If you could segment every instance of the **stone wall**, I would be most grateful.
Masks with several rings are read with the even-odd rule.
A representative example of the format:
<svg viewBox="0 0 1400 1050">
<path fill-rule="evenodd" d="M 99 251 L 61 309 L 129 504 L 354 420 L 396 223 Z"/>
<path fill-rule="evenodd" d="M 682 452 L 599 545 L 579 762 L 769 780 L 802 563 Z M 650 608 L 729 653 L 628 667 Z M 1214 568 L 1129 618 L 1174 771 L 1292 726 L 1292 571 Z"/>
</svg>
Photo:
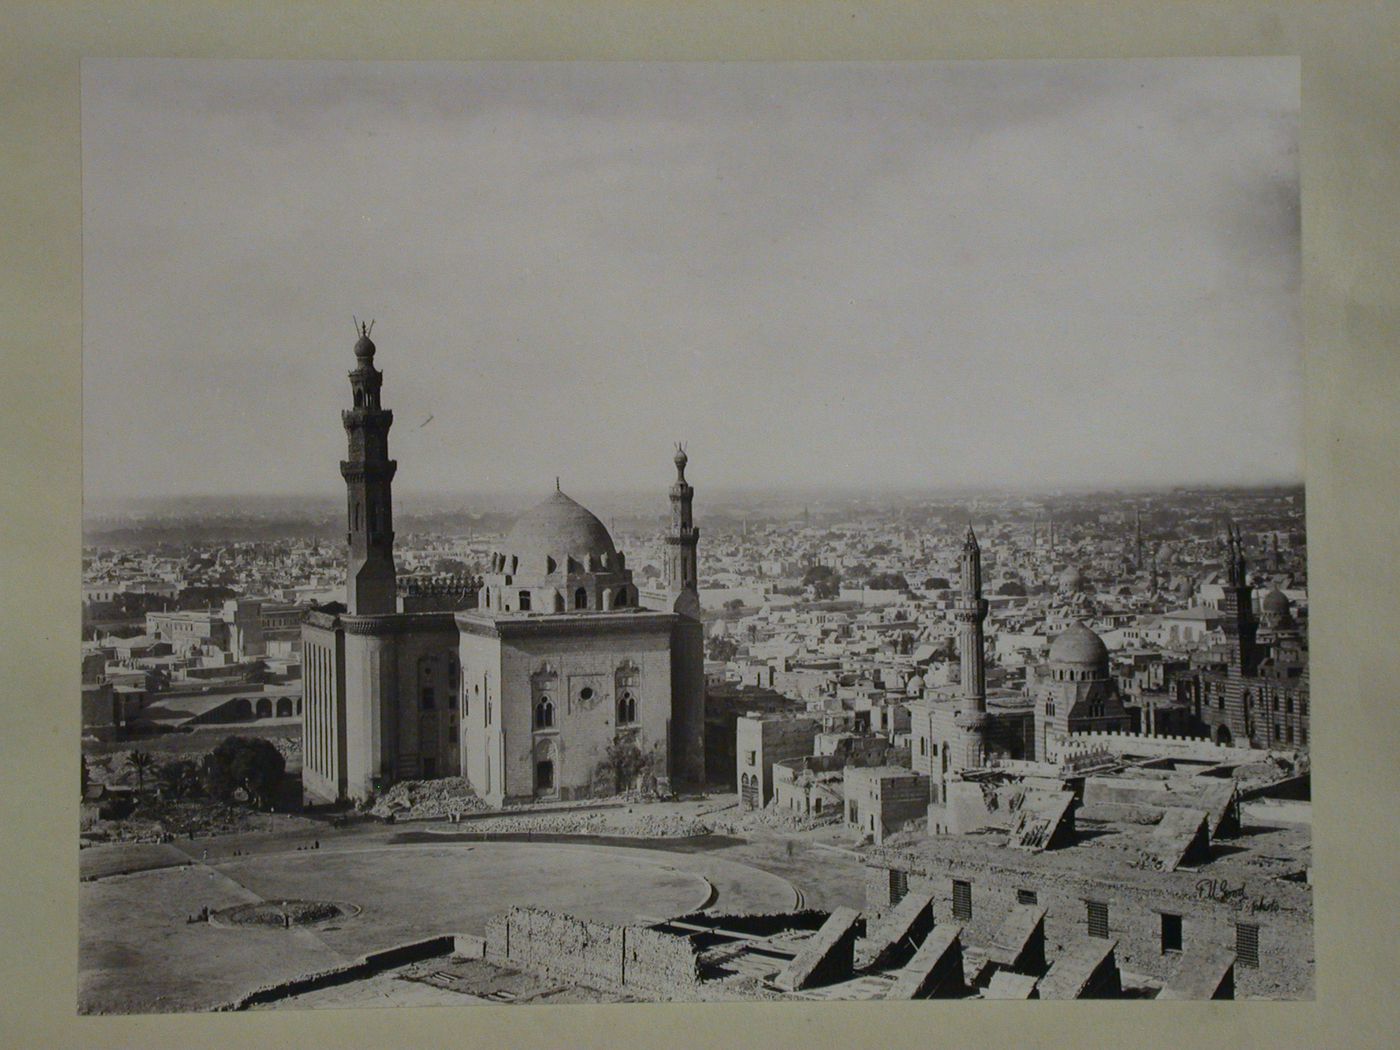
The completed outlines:
<svg viewBox="0 0 1400 1050">
<path fill-rule="evenodd" d="M 415 942 L 411 942 L 368 954 L 355 961 L 261 987 L 219 1006 L 214 1007 L 214 1011 L 241 1011 L 253 1006 L 273 1002 L 325 988 L 366 979 L 384 971 L 452 953 L 457 938 L 453 935 L 439 935 Z"/>
<path fill-rule="evenodd" d="M 689 937 L 650 928 L 595 922 L 533 908 L 515 908 L 487 923 L 486 958 L 505 961 L 519 967 L 600 988 L 632 988 L 653 992 L 678 993 L 698 985 L 698 950 Z"/>
<path fill-rule="evenodd" d="M 1115 732 L 1084 732 L 1070 735 L 1065 741 L 1061 757 L 1067 757 L 1082 749 L 1106 748 L 1114 753 L 1179 758 L 1220 763 L 1254 762 L 1261 758 L 1260 750 L 1219 745 L 1208 739 L 1191 737 L 1155 736 Z"/>
</svg>

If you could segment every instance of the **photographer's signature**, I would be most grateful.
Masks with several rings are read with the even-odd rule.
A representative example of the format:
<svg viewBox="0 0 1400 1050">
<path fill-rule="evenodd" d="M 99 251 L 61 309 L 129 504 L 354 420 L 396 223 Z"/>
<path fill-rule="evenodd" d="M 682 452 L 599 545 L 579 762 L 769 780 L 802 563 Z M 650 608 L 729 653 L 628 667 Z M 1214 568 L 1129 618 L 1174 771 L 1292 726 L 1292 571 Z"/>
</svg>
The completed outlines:
<svg viewBox="0 0 1400 1050">
<path fill-rule="evenodd" d="M 1232 886 L 1227 878 L 1203 878 L 1196 883 L 1196 894 L 1198 899 L 1209 900 L 1252 914 L 1277 912 L 1283 910 L 1278 899 L 1270 897 L 1250 897 L 1246 895 L 1246 884 L 1242 882 Z"/>
</svg>

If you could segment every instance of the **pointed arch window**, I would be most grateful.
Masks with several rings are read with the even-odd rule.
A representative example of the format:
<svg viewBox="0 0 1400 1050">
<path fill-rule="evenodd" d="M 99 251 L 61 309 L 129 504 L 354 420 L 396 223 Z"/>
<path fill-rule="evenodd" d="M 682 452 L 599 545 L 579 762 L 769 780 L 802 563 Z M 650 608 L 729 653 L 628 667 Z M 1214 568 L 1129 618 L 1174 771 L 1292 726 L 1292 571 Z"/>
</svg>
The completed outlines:
<svg viewBox="0 0 1400 1050">
<path fill-rule="evenodd" d="M 534 711 L 534 724 L 536 729 L 545 729 L 554 727 L 554 704 L 548 696 L 544 696 L 536 703 Z"/>
<path fill-rule="evenodd" d="M 618 700 L 617 719 L 619 725 L 629 725 L 637 722 L 637 701 L 636 696 L 632 691 L 628 690 L 621 693 Z"/>
</svg>

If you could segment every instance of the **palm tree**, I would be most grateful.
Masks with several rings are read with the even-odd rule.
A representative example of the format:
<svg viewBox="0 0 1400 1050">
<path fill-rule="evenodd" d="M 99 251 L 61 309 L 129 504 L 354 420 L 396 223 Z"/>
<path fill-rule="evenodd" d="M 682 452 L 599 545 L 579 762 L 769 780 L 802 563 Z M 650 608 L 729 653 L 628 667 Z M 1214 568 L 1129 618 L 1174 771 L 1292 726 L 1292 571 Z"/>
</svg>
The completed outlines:
<svg viewBox="0 0 1400 1050">
<path fill-rule="evenodd" d="M 144 794 L 144 778 L 146 773 L 155 763 L 150 753 L 138 750 L 133 750 L 127 756 L 126 765 L 135 771 L 138 777 L 138 794 Z"/>
</svg>

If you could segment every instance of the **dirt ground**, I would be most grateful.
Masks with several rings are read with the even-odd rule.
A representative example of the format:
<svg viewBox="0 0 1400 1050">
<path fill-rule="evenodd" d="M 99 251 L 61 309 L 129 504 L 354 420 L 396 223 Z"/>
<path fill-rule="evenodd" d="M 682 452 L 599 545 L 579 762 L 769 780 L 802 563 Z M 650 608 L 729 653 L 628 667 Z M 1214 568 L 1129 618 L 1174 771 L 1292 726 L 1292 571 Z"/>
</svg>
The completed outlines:
<svg viewBox="0 0 1400 1050">
<path fill-rule="evenodd" d="M 407 842 L 402 829 L 375 827 L 339 833 L 309 831 L 298 822 L 296 827 L 173 844 L 161 858 L 131 852 L 131 847 L 101 846 L 82 851 L 91 872 L 142 869 L 129 874 L 109 874 L 80 886 L 80 1008 L 84 1013 L 205 1010 L 267 983 L 352 961 L 369 951 L 444 933 L 484 933 L 487 920 L 515 904 L 543 906 L 605 921 L 625 922 L 659 918 L 712 904 L 720 910 L 788 911 L 801 899 L 786 878 L 749 865 L 727 848 L 682 850 L 548 842 L 452 842 L 452 825 L 418 826 Z M 185 920 L 202 909 L 280 898 L 333 899 L 359 905 L 360 914 L 318 927 L 284 930 L 251 928 L 225 929 Z M 176 863 L 180 852 L 196 862 L 187 866 L 151 868 L 160 858 Z"/>
<path fill-rule="evenodd" d="M 79 1004 L 81 1012 L 148 1012 L 210 1009 L 260 986 L 356 960 L 367 952 L 444 933 L 483 934 L 488 920 L 513 905 L 537 905 L 614 923 L 653 920 L 707 906 L 718 912 L 783 911 L 804 907 L 861 906 L 861 862 L 839 827 L 795 832 L 757 828 L 745 838 L 721 835 L 644 837 L 662 825 L 703 823 L 708 815 L 732 813 L 733 795 L 609 807 L 596 835 L 549 836 L 535 841 L 469 840 L 498 821 L 416 821 L 390 825 L 367 821 L 339 829 L 314 816 L 260 814 L 248 831 L 157 845 L 94 845 L 81 851 Z M 358 915 L 303 929 L 225 929 L 184 920 L 201 910 L 274 899 L 336 900 L 359 906 Z M 343 1005 L 402 1002 L 462 1000 L 465 989 L 447 990 L 387 976 L 344 989 L 313 993 L 305 1005 Z M 195 750 L 217 744 L 219 734 L 183 736 Z"/>
</svg>

